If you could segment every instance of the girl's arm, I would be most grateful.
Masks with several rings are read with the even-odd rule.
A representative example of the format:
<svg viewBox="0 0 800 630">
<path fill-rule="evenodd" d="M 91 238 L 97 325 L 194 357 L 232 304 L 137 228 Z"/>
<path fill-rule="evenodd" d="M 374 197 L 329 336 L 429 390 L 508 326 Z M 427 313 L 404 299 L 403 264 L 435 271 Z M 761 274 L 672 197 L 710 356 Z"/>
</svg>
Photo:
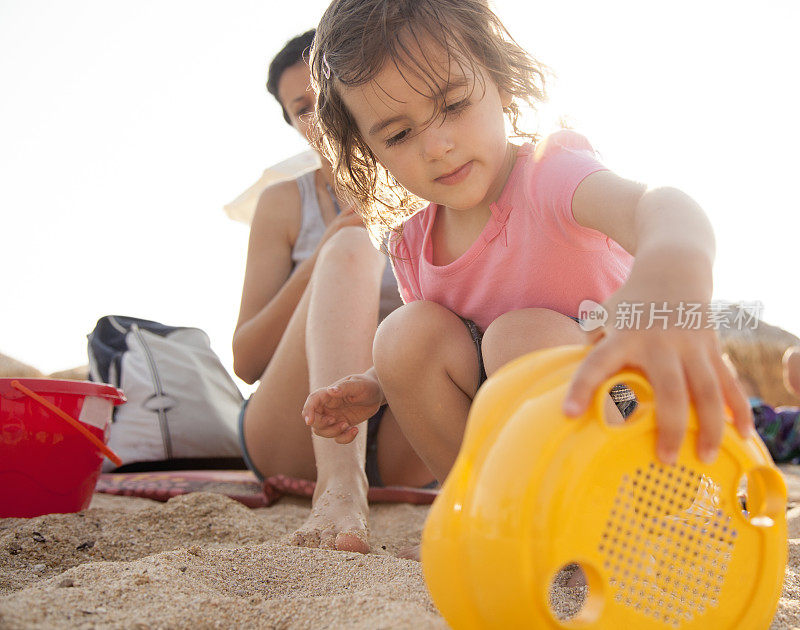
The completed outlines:
<svg viewBox="0 0 800 630">
<path fill-rule="evenodd" d="M 570 415 L 578 415 L 586 409 L 594 391 L 604 380 L 626 366 L 639 367 L 652 383 L 656 401 L 659 432 L 657 450 L 659 458 L 666 463 L 675 463 L 685 433 L 689 400 L 694 403 L 699 418 L 698 455 L 705 461 L 713 461 L 718 450 L 726 417 L 725 406 L 732 412 L 734 424 L 745 438 L 752 430 L 752 417 L 748 403 L 738 383 L 724 362 L 716 332 L 703 322 L 698 329 L 678 326 L 679 305 L 702 304 L 706 309 L 712 297 L 712 267 L 715 250 L 713 231 L 703 211 L 690 197 L 672 187 L 647 190 L 640 184 L 623 179 L 605 170 L 586 177 L 578 187 L 572 201 L 573 216 L 579 224 L 605 233 L 636 257 L 629 279 L 604 305 L 610 314 L 608 326 L 593 333 L 597 344 L 575 375 L 563 409 Z M 616 328 L 617 306 L 623 303 L 641 305 L 645 311 L 639 329 Z M 664 309 L 669 316 L 666 328 L 660 323 L 647 328 L 650 308 Z"/>
</svg>

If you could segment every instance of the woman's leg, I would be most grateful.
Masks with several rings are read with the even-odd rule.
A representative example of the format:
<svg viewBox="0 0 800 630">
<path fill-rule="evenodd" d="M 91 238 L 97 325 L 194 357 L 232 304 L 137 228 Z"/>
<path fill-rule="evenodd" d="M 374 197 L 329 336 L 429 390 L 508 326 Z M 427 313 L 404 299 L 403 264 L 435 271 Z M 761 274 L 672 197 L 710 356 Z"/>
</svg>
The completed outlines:
<svg viewBox="0 0 800 630">
<path fill-rule="evenodd" d="M 346 228 L 333 236 L 320 253 L 311 282 L 291 319 L 276 351 L 245 411 L 243 434 L 252 463 L 262 475 L 284 474 L 318 481 L 312 515 L 294 537 L 296 544 L 365 550 L 366 489 L 363 469 L 365 429 L 351 445 L 339 445 L 333 441 L 313 436 L 300 417 L 300 412 L 310 390 L 308 386 L 322 387 L 346 375 L 363 371 L 371 365 L 371 348 L 378 317 L 380 279 L 384 261 L 368 240 L 367 232 L 360 228 Z M 392 414 L 386 410 L 377 436 L 380 470 L 386 484 L 423 485 L 431 480 L 431 475 L 399 430 Z M 348 495 L 344 502 L 339 495 Z"/>
<path fill-rule="evenodd" d="M 310 294 L 310 284 L 290 320 L 271 361 L 261 378 L 258 388 L 251 396 L 244 413 L 243 426 L 244 442 L 252 464 L 263 477 L 279 474 L 307 479 L 316 479 L 316 469 L 309 428 L 303 422 L 300 412 L 309 392 L 305 344 L 306 324 Z"/>
<path fill-rule="evenodd" d="M 306 339 L 310 387 L 311 391 L 329 384 L 347 375 L 362 372 L 372 366 L 372 349 L 379 315 L 381 283 L 386 259 L 372 244 L 365 228 L 351 227 L 340 230 L 321 253 L 321 263 L 316 274 L 309 310 Z M 383 483 L 390 485 L 422 486 L 434 480 L 432 474 L 418 457 L 402 433 L 390 409 L 386 408 L 383 412 L 377 435 L 378 463 Z M 343 470 L 356 470 L 354 460 L 358 463 L 359 480 L 364 467 L 363 441 L 358 449 L 350 449 L 331 440 L 314 436 L 319 480 L 323 477 L 321 458 L 326 469 L 325 477 Z M 368 432 L 364 429 L 355 441 L 364 440 Z"/>
<path fill-rule="evenodd" d="M 372 364 L 371 349 L 378 318 L 380 281 L 384 265 L 382 257 L 370 242 L 366 230 L 354 227 L 342 229 L 328 241 L 322 250 L 315 267 L 306 330 L 306 349 L 310 387 L 312 391 L 330 384 L 346 375 L 366 371 Z M 343 445 L 329 439 L 311 435 L 317 470 L 317 483 L 312 503 L 312 514 L 292 538 L 296 544 L 367 552 L 367 479 L 364 469 L 367 431 L 362 429 L 351 443 Z"/>
</svg>

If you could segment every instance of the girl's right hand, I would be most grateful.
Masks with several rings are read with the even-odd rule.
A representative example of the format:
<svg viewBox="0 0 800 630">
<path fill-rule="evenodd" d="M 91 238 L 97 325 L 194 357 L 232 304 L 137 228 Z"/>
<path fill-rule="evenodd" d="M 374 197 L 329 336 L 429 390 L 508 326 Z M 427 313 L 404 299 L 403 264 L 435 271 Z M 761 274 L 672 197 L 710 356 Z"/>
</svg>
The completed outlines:
<svg viewBox="0 0 800 630">
<path fill-rule="evenodd" d="M 373 416 L 384 402 L 384 396 L 379 383 L 367 374 L 356 374 L 341 379 L 330 386 L 316 390 L 308 396 L 302 411 L 305 422 L 316 435 L 334 439 L 337 443 L 344 444 L 351 443 L 358 433 L 357 424 L 364 422 Z"/>
</svg>

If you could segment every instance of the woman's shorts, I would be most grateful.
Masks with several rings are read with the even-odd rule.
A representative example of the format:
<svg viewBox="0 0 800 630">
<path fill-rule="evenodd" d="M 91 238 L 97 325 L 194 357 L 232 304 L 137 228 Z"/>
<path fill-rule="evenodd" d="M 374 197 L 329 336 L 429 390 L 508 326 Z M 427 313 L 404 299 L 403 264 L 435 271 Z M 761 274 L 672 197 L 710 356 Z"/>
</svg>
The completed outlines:
<svg viewBox="0 0 800 630">
<path fill-rule="evenodd" d="M 370 487 L 383 487 L 384 484 L 379 471 L 377 459 L 377 439 L 378 431 L 386 406 L 384 405 L 368 420 L 367 431 L 367 439 L 365 469 Z M 250 399 L 246 399 L 243 404 L 238 419 L 238 433 L 242 457 L 247 466 L 256 476 L 260 482 L 264 482 L 264 476 L 254 464 L 249 454 L 244 437 L 244 425 L 245 411 Z"/>
<path fill-rule="evenodd" d="M 630 388 L 623 384 L 618 384 L 613 386 L 610 392 L 613 401 L 624 418 L 628 418 L 633 412 L 637 405 L 636 399 L 634 393 Z M 462 320 L 469 331 L 476 348 L 479 365 L 480 375 L 479 386 L 483 384 L 487 379 L 482 352 L 482 340 L 483 334 L 474 322 L 462 317 Z M 572 317 L 576 322 L 580 323 L 580 319 Z"/>
</svg>

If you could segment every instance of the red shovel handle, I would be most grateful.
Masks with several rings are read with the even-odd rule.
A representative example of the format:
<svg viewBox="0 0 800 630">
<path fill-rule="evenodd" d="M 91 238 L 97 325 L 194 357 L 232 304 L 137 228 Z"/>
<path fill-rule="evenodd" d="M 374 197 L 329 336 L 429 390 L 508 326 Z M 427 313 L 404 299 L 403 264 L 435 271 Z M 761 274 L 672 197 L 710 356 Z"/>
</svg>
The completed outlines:
<svg viewBox="0 0 800 630">
<path fill-rule="evenodd" d="M 102 441 L 84 427 L 81 423 L 59 408 L 44 398 L 15 380 L 9 384 L 14 388 L 36 401 L 60 417 L 72 426 L 87 439 L 117 466 L 122 466 L 122 460 Z"/>
</svg>

